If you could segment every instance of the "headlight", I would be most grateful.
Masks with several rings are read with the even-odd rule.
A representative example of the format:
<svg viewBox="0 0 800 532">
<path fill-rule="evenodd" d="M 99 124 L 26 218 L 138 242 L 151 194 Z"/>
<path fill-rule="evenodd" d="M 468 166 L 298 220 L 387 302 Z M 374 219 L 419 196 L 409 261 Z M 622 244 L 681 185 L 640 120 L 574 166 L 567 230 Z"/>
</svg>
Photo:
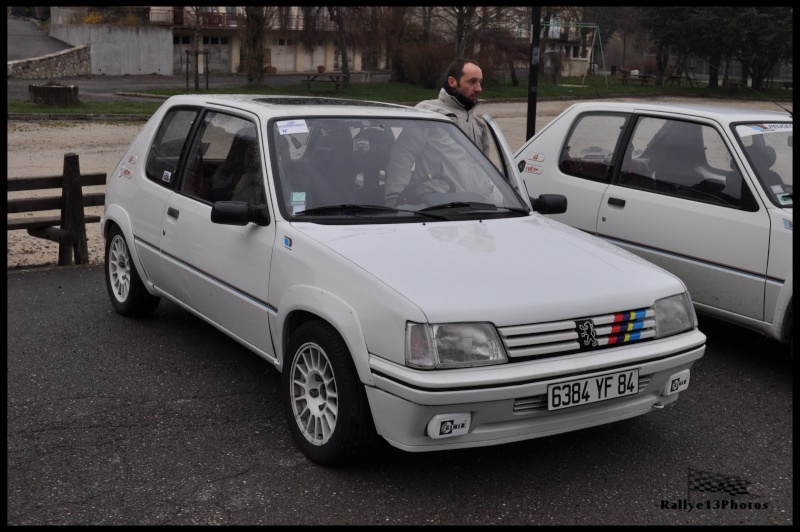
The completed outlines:
<svg viewBox="0 0 800 532">
<path fill-rule="evenodd" d="M 505 350 L 493 325 L 488 323 L 421 324 L 408 322 L 406 329 L 405 359 L 408 366 L 426 369 L 480 366 L 503 363 L 507 361 Z"/>
<path fill-rule="evenodd" d="M 698 327 L 697 326 L 697 320 L 691 299 L 687 292 L 655 301 L 656 333 L 656 338 L 659 338 L 675 334 Z"/>
</svg>

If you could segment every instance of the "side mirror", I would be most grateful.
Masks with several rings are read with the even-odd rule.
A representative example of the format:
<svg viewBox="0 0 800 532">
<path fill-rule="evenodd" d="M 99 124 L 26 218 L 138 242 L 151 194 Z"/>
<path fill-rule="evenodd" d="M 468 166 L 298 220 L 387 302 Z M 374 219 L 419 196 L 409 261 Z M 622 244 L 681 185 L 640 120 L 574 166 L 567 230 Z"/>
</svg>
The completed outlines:
<svg viewBox="0 0 800 532">
<path fill-rule="evenodd" d="M 566 196 L 558 194 L 543 194 L 536 198 L 530 197 L 531 203 L 534 210 L 542 214 L 557 214 L 566 212 L 567 208 L 567 200 Z"/>
<path fill-rule="evenodd" d="M 260 226 L 267 226 L 270 222 L 269 212 L 266 204 L 260 204 L 254 205 L 246 202 L 236 201 L 218 201 L 213 204 L 211 214 L 211 222 L 220 224 L 245 226 L 249 223 L 254 223 Z"/>
</svg>

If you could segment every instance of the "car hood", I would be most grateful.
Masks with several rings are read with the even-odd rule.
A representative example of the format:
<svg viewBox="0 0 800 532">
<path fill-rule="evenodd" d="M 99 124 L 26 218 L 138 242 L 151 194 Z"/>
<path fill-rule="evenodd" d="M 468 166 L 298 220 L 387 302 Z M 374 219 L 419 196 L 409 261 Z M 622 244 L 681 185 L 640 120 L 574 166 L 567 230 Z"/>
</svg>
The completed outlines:
<svg viewBox="0 0 800 532">
<path fill-rule="evenodd" d="M 659 298 L 683 292 L 685 288 L 677 278 L 654 265 L 609 243 L 548 218 L 536 214 L 522 218 L 407 224 L 363 225 L 322 225 L 306 223 L 291 224 L 299 231 L 391 287 L 420 308 L 431 322 L 460 320 L 464 321 L 491 320 L 500 325 L 567 319 L 649 307 Z"/>
</svg>

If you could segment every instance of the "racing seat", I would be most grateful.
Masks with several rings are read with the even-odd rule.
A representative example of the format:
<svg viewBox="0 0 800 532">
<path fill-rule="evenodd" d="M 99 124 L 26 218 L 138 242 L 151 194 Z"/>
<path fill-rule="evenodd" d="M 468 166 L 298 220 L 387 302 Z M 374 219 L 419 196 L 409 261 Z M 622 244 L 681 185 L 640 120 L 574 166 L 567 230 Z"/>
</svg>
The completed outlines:
<svg viewBox="0 0 800 532">
<path fill-rule="evenodd" d="M 376 127 L 368 127 L 361 130 L 353 139 L 354 150 L 354 157 L 363 179 L 360 186 L 353 191 L 352 202 L 357 204 L 374 205 L 383 205 L 385 184 L 382 180 L 381 172 L 386 170 L 388 164 L 392 146 L 394 142 L 394 136 L 390 130 Z"/>
<path fill-rule="evenodd" d="M 242 128 L 237 132 L 231 144 L 226 158 L 213 175 L 211 181 L 211 188 L 208 199 L 213 202 L 231 200 L 233 191 L 241 178 L 246 172 L 250 161 L 249 157 L 253 156 L 257 147 L 257 139 L 254 126 L 250 125 Z"/>
<path fill-rule="evenodd" d="M 692 187 L 703 181 L 703 177 L 696 168 L 706 165 L 705 149 L 699 124 L 675 121 L 671 125 L 668 136 L 662 140 L 655 151 L 651 156 L 648 163 L 654 174 L 659 187 L 674 185 L 681 187 Z"/>
<path fill-rule="evenodd" d="M 775 149 L 770 146 L 762 145 L 752 145 L 747 151 L 752 163 L 753 167 L 763 183 L 768 188 L 778 185 L 783 185 L 782 179 L 778 173 L 771 169 L 777 160 L 777 155 Z"/>
</svg>

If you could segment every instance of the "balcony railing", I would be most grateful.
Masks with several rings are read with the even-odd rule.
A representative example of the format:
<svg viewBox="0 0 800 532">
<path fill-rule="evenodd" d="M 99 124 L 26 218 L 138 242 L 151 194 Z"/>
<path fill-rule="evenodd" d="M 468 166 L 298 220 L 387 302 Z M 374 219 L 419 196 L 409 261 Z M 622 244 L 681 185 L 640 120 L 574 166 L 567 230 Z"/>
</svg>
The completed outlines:
<svg viewBox="0 0 800 532">
<path fill-rule="evenodd" d="M 195 28 L 198 15 L 201 28 L 224 28 L 233 29 L 245 27 L 245 18 L 244 14 L 217 12 L 204 12 L 196 13 L 189 11 L 164 8 L 151 8 L 149 14 L 149 24 L 186 28 Z M 303 30 L 304 22 L 301 16 L 281 16 L 277 13 L 273 18 L 270 30 Z M 333 31 L 337 29 L 335 23 L 325 18 L 317 18 L 315 26 L 317 31 Z"/>
<path fill-rule="evenodd" d="M 238 15 L 234 13 L 214 12 L 203 12 L 195 13 L 190 11 L 155 8 L 150 8 L 149 22 L 154 25 L 163 25 L 167 26 L 192 28 L 198 25 L 195 23 L 199 21 L 199 26 L 205 28 L 229 28 L 234 29 L 240 27 L 244 19 L 243 15 Z"/>
</svg>

